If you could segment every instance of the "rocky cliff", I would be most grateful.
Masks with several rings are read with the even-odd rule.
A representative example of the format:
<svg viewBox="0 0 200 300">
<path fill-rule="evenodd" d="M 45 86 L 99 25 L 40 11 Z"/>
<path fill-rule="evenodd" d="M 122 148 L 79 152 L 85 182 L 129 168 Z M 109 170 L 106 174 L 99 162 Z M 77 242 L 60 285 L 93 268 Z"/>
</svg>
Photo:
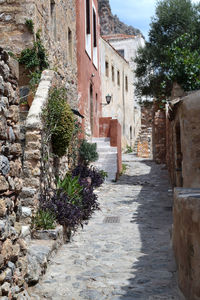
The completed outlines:
<svg viewBox="0 0 200 300">
<path fill-rule="evenodd" d="M 135 28 L 131 26 L 129 26 L 120 21 L 118 17 L 117 16 L 112 14 L 111 8 L 110 5 L 109 0 L 98 0 L 99 12 L 100 21 L 101 27 L 101 34 L 103 35 L 116 34 L 138 35 L 141 34 L 140 30 Z"/>
</svg>

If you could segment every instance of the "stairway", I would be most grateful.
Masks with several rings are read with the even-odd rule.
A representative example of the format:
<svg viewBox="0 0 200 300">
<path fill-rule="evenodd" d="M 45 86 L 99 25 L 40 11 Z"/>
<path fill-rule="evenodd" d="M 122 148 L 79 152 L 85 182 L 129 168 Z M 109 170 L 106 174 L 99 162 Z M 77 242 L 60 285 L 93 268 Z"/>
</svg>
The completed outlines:
<svg viewBox="0 0 200 300">
<path fill-rule="evenodd" d="M 111 147 L 110 144 L 110 138 L 93 138 L 92 141 L 92 143 L 96 143 L 97 145 L 97 150 L 99 157 L 98 161 L 94 162 L 93 165 L 98 168 L 107 172 L 108 176 L 106 180 L 107 181 L 111 181 L 116 180 L 117 170 L 117 147 Z"/>
</svg>

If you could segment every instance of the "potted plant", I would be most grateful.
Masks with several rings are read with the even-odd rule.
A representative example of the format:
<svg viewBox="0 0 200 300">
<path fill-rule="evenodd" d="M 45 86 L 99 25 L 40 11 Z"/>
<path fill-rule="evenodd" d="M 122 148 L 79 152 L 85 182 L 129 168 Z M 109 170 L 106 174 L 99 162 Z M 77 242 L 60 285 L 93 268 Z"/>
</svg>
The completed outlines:
<svg viewBox="0 0 200 300">
<path fill-rule="evenodd" d="M 29 106 L 27 100 L 25 100 L 21 102 L 20 105 L 20 111 L 23 112 L 28 112 L 29 110 Z"/>
</svg>

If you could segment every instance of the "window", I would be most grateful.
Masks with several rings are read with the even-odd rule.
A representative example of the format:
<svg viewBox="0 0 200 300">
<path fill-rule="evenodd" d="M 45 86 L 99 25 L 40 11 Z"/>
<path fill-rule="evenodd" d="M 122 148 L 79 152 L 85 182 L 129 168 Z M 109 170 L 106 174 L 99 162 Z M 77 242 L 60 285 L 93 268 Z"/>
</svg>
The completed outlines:
<svg viewBox="0 0 200 300">
<path fill-rule="evenodd" d="M 114 82 L 115 81 L 115 77 L 114 66 L 112 66 L 112 81 Z"/>
<path fill-rule="evenodd" d="M 56 5 L 54 0 L 51 0 L 51 6 L 50 4 L 51 14 L 51 31 L 54 38 L 56 41 L 56 34 L 57 36 L 56 27 Z"/>
<path fill-rule="evenodd" d="M 94 5 L 93 6 L 93 63 L 96 68 L 98 68 L 98 60 L 97 45 L 97 18 L 96 11 Z"/>
<path fill-rule="evenodd" d="M 69 58 L 71 62 L 72 60 L 72 32 L 70 28 L 68 28 L 68 48 Z"/>
<path fill-rule="evenodd" d="M 124 49 L 120 49 L 116 51 L 123 57 L 125 56 L 125 52 Z"/>
<path fill-rule="evenodd" d="M 117 83 L 119 87 L 120 85 L 120 71 L 118 69 L 117 74 Z"/>
<path fill-rule="evenodd" d="M 91 58 L 91 50 L 92 52 L 91 47 L 91 26 L 90 9 L 90 0 L 85 0 L 85 38 L 86 42 L 84 43 L 86 43 L 85 48 L 87 53 L 90 58 Z"/>
<path fill-rule="evenodd" d="M 90 22 L 90 0 L 86 0 L 86 33 L 89 34 L 91 33 Z"/>
<path fill-rule="evenodd" d="M 107 60 L 105 63 L 105 72 L 107 77 L 109 77 L 109 64 Z"/>
<path fill-rule="evenodd" d="M 96 13 L 94 9 L 93 10 L 93 46 L 96 47 L 97 47 L 97 37 L 96 22 Z"/>
<path fill-rule="evenodd" d="M 98 94 L 96 92 L 96 115 L 98 112 Z"/>
<path fill-rule="evenodd" d="M 128 93 L 128 78 L 129 77 L 125 76 L 125 88 Z"/>
</svg>

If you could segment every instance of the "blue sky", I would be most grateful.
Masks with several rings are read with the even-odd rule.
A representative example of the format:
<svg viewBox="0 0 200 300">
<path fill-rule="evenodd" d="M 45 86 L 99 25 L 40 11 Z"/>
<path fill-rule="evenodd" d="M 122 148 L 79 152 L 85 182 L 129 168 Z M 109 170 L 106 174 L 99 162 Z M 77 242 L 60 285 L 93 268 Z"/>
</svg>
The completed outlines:
<svg viewBox="0 0 200 300">
<path fill-rule="evenodd" d="M 149 25 L 151 21 L 151 17 L 154 16 L 155 10 L 156 0 L 110 0 L 110 3 L 113 14 L 117 14 L 121 21 L 122 21 L 128 25 L 131 25 L 141 30 L 144 35 L 146 38 L 148 37 Z M 193 0 L 194 4 L 196 1 L 196 3 L 200 1 L 200 0 Z"/>
</svg>

